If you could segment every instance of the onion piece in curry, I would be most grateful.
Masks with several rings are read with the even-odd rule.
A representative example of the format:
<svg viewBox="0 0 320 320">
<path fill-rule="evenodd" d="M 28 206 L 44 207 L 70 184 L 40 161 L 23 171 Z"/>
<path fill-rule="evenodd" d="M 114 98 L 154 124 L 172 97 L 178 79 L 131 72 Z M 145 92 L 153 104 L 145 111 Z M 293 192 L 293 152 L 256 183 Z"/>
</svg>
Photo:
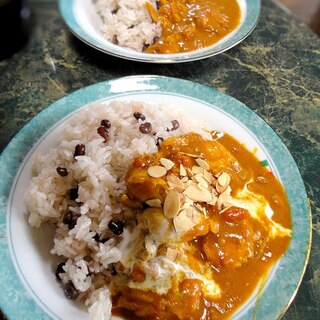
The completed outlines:
<svg viewBox="0 0 320 320">
<path fill-rule="evenodd" d="M 247 300 L 274 264 L 287 250 L 291 235 L 291 224 L 290 209 L 283 187 L 271 172 L 244 146 L 227 134 L 212 134 L 212 140 L 207 140 L 195 133 L 189 133 L 181 136 L 168 138 L 160 145 L 157 153 L 143 155 L 136 158 L 126 177 L 127 191 L 122 197 L 123 204 L 134 209 L 136 224 L 131 232 L 136 235 L 134 243 L 126 249 L 125 259 L 116 266 L 122 275 L 114 278 L 111 283 L 113 313 L 123 316 L 128 319 L 227 319 Z"/>
<path fill-rule="evenodd" d="M 242 14 L 240 6 L 237 0 L 158 0 L 157 10 L 148 2 L 146 2 L 146 7 L 153 21 L 160 24 L 162 31 L 161 37 L 156 40 L 154 44 L 146 48 L 144 52 L 149 53 L 162 53 L 160 54 L 187 52 L 207 47 L 216 43 L 225 37 L 237 28 L 240 23 Z"/>
</svg>

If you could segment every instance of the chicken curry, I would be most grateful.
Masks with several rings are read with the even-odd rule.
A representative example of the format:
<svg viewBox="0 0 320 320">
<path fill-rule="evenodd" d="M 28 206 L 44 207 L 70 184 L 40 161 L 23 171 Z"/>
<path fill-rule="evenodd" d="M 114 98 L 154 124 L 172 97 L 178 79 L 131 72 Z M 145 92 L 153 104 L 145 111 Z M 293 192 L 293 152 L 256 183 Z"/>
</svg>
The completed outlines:
<svg viewBox="0 0 320 320">
<path fill-rule="evenodd" d="M 148 53 L 174 53 L 191 51 L 209 46 L 217 42 L 232 32 L 239 26 L 241 18 L 241 9 L 237 0 L 158 0 L 157 10 L 147 1 L 146 6 L 153 21 L 160 24 L 162 31 L 160 39 L 155 39 L 155 43 L 144 50 Z"/>
<path fill-rule="evenodd" d="M 169 138 L 160 145 L 157 153 L 142 155 L 136 158 L 126 177 L 127 192 L 122 197 L 123 204 L 135 211 L 136 225 L 132 231 L 137 233 L 136 241 L 129 249 L 127 261 L 120 263 L 116 266 L 118 270 L 126 270 L 126 276 L 119 277 L 112 284 L 113 313 L 129 319 L 165 319 L 169 320 L 188 319 L 225 319 L 230 317 L 251 295 L 259 283 L 263 286 L 263 280 L 272 266 L 285 252 L 289 244 L 291 233 L 290 209 L 283 187 L 271 172 L 244 146 L 228 135 L 212 132 L 212 139 L 207 140 L 195 133 Z"/>
</svg>

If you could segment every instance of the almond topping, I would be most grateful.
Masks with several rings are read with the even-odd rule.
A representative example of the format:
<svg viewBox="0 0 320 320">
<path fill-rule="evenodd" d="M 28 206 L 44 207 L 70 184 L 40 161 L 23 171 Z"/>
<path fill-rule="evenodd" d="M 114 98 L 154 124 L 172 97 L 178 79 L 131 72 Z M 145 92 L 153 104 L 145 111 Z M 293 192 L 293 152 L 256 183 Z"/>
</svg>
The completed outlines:
<svg viewBox="0 0 320 320">
<path fill-rule="evenodd" d="M 207 189 L 208 189 L 209 185 L 207 181 L 204 179 L 202 174 L 197 174 L 199 175 L 195 175 L 194 177 L 197 183 L 201 186 Z"/>
<path fill-rule="evenodd" d="M 166 178 L 167 178 L 167 182 L 170 187 L 177 189 L 177 190 L 183 192 L 185 188 L 184 184 L 176 175 L 172 174 L 168 174 Z"/>
<path fill-rule="evenodd" d="M 207 202 L 208 205 L 212 205 L 213 206 L 217 203 L 218 199 L 218 197 L 214 194 L 216 193 L 212 192 L 212 200 Z"/>
<path fill-rule="evenodd" d="M 180 198 L 179 193 L 175 190 L 170 190 L 167 195 L 164 201 L 164 208 L 163 206 L 164 215 L 168 218 L 172 218 L 176 217 L 179 212 L 180 208 Z"/>
<path fill-rule="evenodd" d="M 165 175 L 166 175 L 167 171 L 164 167 L 160 166 L 153 166 L 149 167 L 147 171 L 149 175 L 150 176 L 154 178 L 159 178 Z"/>
<path fill-rule="evenodd" d="M 174 165 L 174 162 L 170 160 L 165 158 L 161 158 L 160 161 L 160 163 L 164 166 L 166 170 L 170 170 Z"/>
<path fill-rule="evenodd" d="M 197 155 L 184 152 L 178 152 L 181 154 L 187 155 L 187 156 L 195 158 L 203 158 L 203 156 L 201 155 Z"/>
<path fill-rule="evenodd" d="M 187 177 L 184 177 L 180 180 L 184 183 L 188 182 L 189 178 L 186 176 Z"/>
<path fill-rule="evenodd" d="M 188 213 L 184 210 L 180 212 L 180 214 L 173 219 L 174 229 L 175 227 L 176 232 L 180 233 L 181 232 L 186 232 L 192 229 L 196 224 L 188 215 Z"/>
<path fill-rule="evenodd" d="M 209 170 L 210 168 L 209 164 L 204 160 L 200 158 L 196 158 L 198 159 L 195 159 L 196 163 L 202 168 L 206 170 Z"/>
<path fill-rule="evenodd" d="M 183 177 L 187 175 L 187 172 L 185 168 L 181 163 L 180 165 L 180 176 L 184 176 Z"/>
<path fill-rule="evenodd" d="M 218 199 L 217 206 L 218 204 L 218 209 L 220 210 L 224 207 L 231 205 L 233 205 L 230 202 L 232 199 L 230 195 L 230 194 L 223 192 L 225 193 L 220 194 L 219 198 Z"/>
<path fill-rule="evenodd" d="M 210 184 L 214 184 L 216 179 L 213 176 L 209 171 L 205 170 L 203 170 L 203 175 L 204 179 L 206 179 Z"/>
<path fill-rule="evenodd" d="M 186 168 L 187 172 L 187 174 L 190 176 L 188 177 L 192 177 L 194 175 L 191 169 L 190 168 Z"/>
<path fill-rule="evenodd" d="M 161 207 L 161 200 L 159 199 L 149 199 L 151 200 L 147 200 L 145 203 L 150 206 L 153 207 Z"/>
<path fill-rule="evenodd" d="M 204 169 L 198 166 L 193 166 L 192 169 L 193 174 L 196 174 L 203 173 Z"/>
<path fill-rule="evenodd" d="M 188 186 L 184 193 L 184 194 L 192 200 L 194 201 L 203 202 L 207 202 L 212 200 L 212 196 L 210 192 L 206 189 L 194 184 L 192 184 Z"/>
<path fill-rule="evenodd" d="M 181 210 L 184 210 L 192 206 L 194 203 L 192 200 L 186 197 L 184 202 L 183 203 L 182 207 L 181 205 Z"/>
<path fill-rule="evenodd" d="M 230 181 L 230 177 L 228 173 L 224 172 L 218 177 L 218 179 L 217 180 L 220 186 L 225 187 L 223 186 L 229 185 Z"/>
</svg>

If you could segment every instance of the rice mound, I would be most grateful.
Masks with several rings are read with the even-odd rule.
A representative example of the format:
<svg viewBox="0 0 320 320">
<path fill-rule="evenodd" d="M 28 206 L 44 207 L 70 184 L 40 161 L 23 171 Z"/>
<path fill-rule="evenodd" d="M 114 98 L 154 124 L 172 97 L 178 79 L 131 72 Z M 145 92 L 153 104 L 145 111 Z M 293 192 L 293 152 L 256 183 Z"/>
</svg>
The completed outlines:
<svg viewBox="0 0 320 320">
<path fill-rule="evenodd" d="M 98 0 L 93 1 L 96 11 L 101 18 L 103 23 L 101 29 L 102 34 L 105 39 L 118 45 L 123 47 L 127 47 L 137 51 L 142 52 L 144 47 L 153 44 L 155 38 L 160 36 L 161 32 L 161 28 L 160 25 L 153 22 L 148 11 L 145 6 L 146 0 Z M 149 0 L 148 2 L 156 9 L 156 0 Z"/>
<path fill-rule="evenodd" d="M 205 126 L 186 118 L 183 113 L 161 105 L 151 105 L 140 102 L 114 101 L 108 104 L 99 102 L 82 108 L 69 119 L 63 136 L 55 148 L 50 149 L 46 154 L 36 155 L 33 170 L 33 177 L 25 198 L 26 204 L 29 214 L 29 222 L 32 227 L 39 227 L 46 222 L 53 222 L 56 226 L 54 245 L 50 253 L 60 256 L 66 261 L 60 276 L 63 285 L 71 282 L 80 293 L 78 300 L 83 300 L 88 307 L 90 319 L 100 320 L 109 319 L 111 315 L 111 302 L 107 279 L 111 276 L 110 264 L 124 260 L 124 249 L 130 242 L 130 235 L 125 228 L 123 235 L 123 240 L 119 242 L 112 237 L 103 243 L 93 239 L 97 235 L 105 235 L 108 229 L 108 224 L 111 219 L 120 219 L 130 217 L 132 210 L 121 205 L 120 197 L 125 191 L 125 176 L 135 157 L 145 153 L 155 153 L 158 149 L 156 143 L 158 139 L 180 135 L 187 132 L 195 131 L 208 137 L 204 130 Z M 112 123 L 109 132 L 109 139 L 108 143 L 96 132 L 102 119 L 107 119 Z M 79 216 L 74 227 L 70 230 L 63 220 L 64 215 L 68 210 Z M 151 123 L 153 129 L 150 134 L 144 134 L 139 131 L 139 126 L 146 121 Z M 75 146 L 80 143 L 85 145 L 85 156 L 74 156 Z M 70 199 L 70 190 L 78 186 L 78 196 L 76 200 Z M 180 125 L 177 130 L 171 131 L 166 128 L 172 128 L 171 120 L 178 120 Z M 67 168 L 68 175 L 63 177 L 57 173 L 57 167 Z M 138 111 L 145 116 L 147 120 L 136 119 L 132 114 Z"/>
</svg>

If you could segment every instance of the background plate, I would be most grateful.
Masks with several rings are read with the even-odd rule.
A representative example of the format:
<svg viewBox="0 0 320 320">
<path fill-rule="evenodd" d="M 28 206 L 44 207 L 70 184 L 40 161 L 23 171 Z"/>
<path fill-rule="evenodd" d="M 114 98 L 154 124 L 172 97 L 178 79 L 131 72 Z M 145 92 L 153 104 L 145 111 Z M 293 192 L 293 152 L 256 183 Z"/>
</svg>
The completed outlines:
<svg viewBox="0 0 320 320">
<path fill-rule="evenodd" d="M 261 0 L 238 0 L 243 13 L 240 25 L 236 30 L 217 43 L 207 48 L 186 53 L 168 54 L 151 54 L 138 52 L 115 45 L 103 38 L 100 31 L 101 20 L 95 11 L 91 0 L 59 0 L 59 9 L 64 20 L 73 34 L 89 45 L 103 52 L 125 59 L 144 62 L 159 63 L 176 63 L 197 60 L 209 57 L 225 51 L 236 45 L 247 37 L 256 26 L 260 12 Z"/>
<path fill-rule="evenodd" d="M 213 128 L 226 131 L 247 145 L 249 149 L 257 149 L 259 158 L 268 162 L 270 170 L 280 179 L 286 190 L 292 211 L 293 227 L 293 237 L 288 251 L 270 272 L 262 292 L 255 293 L 231 319 L 253 319 L 266 320 L 277 319 L 288 307 L 300 283 L 308 258 L 310 246 L 310 212 L 303 183 L 297 167 L 292 157 L 280 139 L 264 121 L 242 103 L 213 89 L 185 80 L 154 76 L 137 76 L 104 82 L 81 89 L 57 101 L 42 111 L 21 129 L 9 144 L 0 157 L 0 281 L 1 285 L 0 296 L 0 308 L 9 319 L 64 319 L 88 319 L 87 313 L 80 307 L 66 299 L 54 275 L 54 259 L 49 253 L 52 243 L 51 230 L 45 227 L 38 230 L 29 227 L 26 220 L 26 210 L 23 199 L 24 194 L 31 178 L 32 155 L 37 152 L 44 152 L 54 145 L 65 126 L 67 119 L 82 106 L 98 100 L 106 102 L 116 99 L 166 103 L 190 113 L 195 119 L 204 120 Z"/>
</svg>

